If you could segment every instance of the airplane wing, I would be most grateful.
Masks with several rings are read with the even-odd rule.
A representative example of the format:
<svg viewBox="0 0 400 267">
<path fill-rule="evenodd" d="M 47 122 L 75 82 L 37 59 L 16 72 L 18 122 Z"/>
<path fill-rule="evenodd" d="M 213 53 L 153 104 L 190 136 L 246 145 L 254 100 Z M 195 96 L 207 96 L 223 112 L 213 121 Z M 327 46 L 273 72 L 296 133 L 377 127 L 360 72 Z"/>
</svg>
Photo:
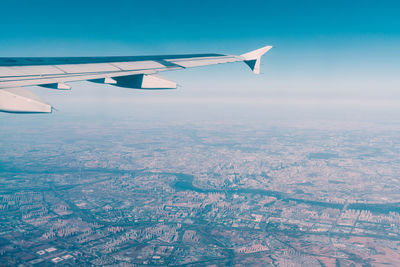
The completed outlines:
<svg viewBox="0 0 400 267">
<path fill-rule="evenodd" d="M 88 81 L 99 83 L 110 84 L 116 86 L 134 89 L 155 90 L 176 88 L 177 84 L 156 74 L 160 72 L 183 69 L 187 68 L 233 62 L 245 62 L 255 74 L 260 74 L 260 57 L 273 47 L 265 45 L 265 47 L 240 55 L 206 54 L 151 56 L 102 57 L 69 57 L 63 58 L 59 57 L 49 58 L 0 58 L 0 112 L 21 113 L 52 113 L 53 107 L 23 87 L 30 86 L 39 86 L 52 89 L 65 90 L 72 88 L 66 83 L 76 81 Z"/>
</svg>

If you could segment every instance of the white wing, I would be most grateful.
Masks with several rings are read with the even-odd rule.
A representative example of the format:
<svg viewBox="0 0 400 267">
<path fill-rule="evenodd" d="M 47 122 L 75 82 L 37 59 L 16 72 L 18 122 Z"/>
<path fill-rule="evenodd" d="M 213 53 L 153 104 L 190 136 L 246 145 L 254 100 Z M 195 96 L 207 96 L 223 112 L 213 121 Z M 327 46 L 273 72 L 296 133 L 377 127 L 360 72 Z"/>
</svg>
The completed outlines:
<svg viewBox="0 0 400 267">
<path fill-rule="evenodd" d="M 159 72 L 183 69 L 194 67 L 242 61 L 246 63 L 257 75 L 260 71 L 260 60 L 262 55 L 273 47 L 267 46 L 239 56 L 231 55 L 211 54 L 174 55 L 156 56 L 114 57 L 80 57 L 58 58 L 0 58 L 0 111 L 18 113 L 48 113 L 52 111 L 52 107 L 30 92 L 20 87 L 37 85 L 48 88 L 63 90 L 72 89 L 66 83 L 74 81 L 82 81 L 86 80 L 98 83 L 105 83 L 127 88 L 152 90 L 167 89 L 176 89 L 176 83 L 167 80 L 155 74 Z"/>
</svg>

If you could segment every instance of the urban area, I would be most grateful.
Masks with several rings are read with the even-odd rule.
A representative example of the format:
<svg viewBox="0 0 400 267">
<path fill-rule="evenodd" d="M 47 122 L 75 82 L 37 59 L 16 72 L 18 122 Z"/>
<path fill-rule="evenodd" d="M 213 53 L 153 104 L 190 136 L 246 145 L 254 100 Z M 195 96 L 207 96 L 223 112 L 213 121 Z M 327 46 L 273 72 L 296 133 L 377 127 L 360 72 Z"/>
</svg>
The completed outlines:
<svg viewBox="0 0 400 267">
<path fill-rule="evenodd" d="M 367 125 L 353 128 L 346 125 L 321 125 L 317 122 L 306 125 L 263 125 L 182 123 L 154 124 L 144 122 L 132 123 L 117 122 L 115 127 L 90 124 L 59 125 L 53 128 L 11 134 L 5 125 L 0 135 L 0 266 L 100 265 L 105 266 L 140 266 L 144 265 L 195 266 L 400 266 L 400 127 L 373 126 Z"/>
</svg>

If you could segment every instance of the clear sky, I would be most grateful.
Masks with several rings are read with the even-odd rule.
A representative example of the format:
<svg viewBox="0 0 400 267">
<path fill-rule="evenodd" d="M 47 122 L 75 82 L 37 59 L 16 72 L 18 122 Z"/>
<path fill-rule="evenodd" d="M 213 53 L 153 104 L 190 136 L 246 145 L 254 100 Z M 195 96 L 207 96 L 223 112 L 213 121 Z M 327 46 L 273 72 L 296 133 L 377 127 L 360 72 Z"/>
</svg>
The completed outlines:
<svg viewBox="0 0 400 267">
<path fill-rule="evenodd" d="M 79 83 L 73 85 L 73 92 L 54 92 L 44 89 L 36 90 L 58 108 L 66 103 L 89 99 L 102 101 L 103 95 L 117 103 L 122 99 L 163 102 L 179 99 L 228 99 L 232 98 L 251 101 L 255 99 L 339 99 L 392 101 L 400 100 L 400 1 L 341 0 L 331 1 L 212 1 L 208 0 L 196 1 L 170 1 L 35 0 L 2 0 L 0 22 L 0 56 L 87 56 L 217 52 L 233 54 L 240 54 L 265 45 L 272 45 L 276 47 L 263 58 L 262 75 L 255 77 L 244 64 L 216 66 L 168 73 L 164 75 L 184 86 L 175 92 L 135 92 L 125 89 L 113 90 L 108 86 Z"/>
</svg>

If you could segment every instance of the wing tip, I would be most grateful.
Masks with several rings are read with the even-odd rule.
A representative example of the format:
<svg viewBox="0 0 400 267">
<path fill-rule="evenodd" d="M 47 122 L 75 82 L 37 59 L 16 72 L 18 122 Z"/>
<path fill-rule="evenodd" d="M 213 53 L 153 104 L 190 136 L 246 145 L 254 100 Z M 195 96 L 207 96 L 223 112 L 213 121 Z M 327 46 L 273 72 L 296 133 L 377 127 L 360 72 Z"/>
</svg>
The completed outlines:
<svg viewBox="0 0 400 267">
<path fill-rule="evenodd" d="M 265 46 L 258 49 L 254 50 L 251 51 L 241 55 L 241 57 L 245 60 L 254 60 L 258 59 L 266 53 L 271 49 L 274 47 L 270 45 L 267 46 Z"/>
<path fill-rule="evenodd" d="M 271 49 L 274 47 L 270 45 L 268 45 L 241 55 L 241 58 L 242 56 L 244 62 L 248 65 L 255 75 L 256 74 L 260 74 L 260 67 L 261 57 Z"/>
</svg>

